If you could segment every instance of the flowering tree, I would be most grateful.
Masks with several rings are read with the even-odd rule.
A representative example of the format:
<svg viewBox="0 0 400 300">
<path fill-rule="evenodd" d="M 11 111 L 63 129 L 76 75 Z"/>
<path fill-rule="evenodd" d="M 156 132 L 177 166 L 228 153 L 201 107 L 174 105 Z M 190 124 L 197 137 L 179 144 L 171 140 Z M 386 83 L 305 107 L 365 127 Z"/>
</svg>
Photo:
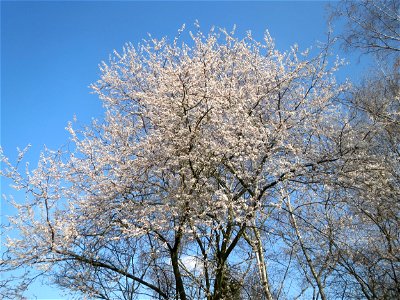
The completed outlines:
<svg viewBox="0 0 400 300">
<path fill-rule="evenodd" d="M 284 54 L 277 51 L 270 36 L 266 34 L 263 42 L 258 42 L 249 34 L 242 40 L 225 31 L 216 34 L 213 30 L 206 36 L 199 31 L 191 35 L 192 41 L 186 45 L 177 38 L 170 43 L 165 39 L 152 39 L 137 47 L 128 45 L 107 64 L 103 64 L 101 79 L 92 86 L 103 102 L 105 113 L 104 122 L 97 121 L 82 130 L 76 130 L 71 123 L 68 127 L 72 141 L 68 150 L 44 151 L 37 169 L 23 173 L 3 155 L 2 175 L 14 179 L 16 189 L 25 190 L 29 198 L 23 203 L 14 203 L 19 215 L 10 218 L 11 229 L 18 230 L 19 236 L 7 240 L 0 266 L 0 271 L 11 271 L 25 266 L 34 267 L 58 285 L 94 298 L 109 299 L 132 299 L 145 295 L 160 299 L 225 299 L 246 298 L 257 290 L 258 297 L 268 299 L 290 296 L 287 281 L 289 275 L 298 285 L 300 293 L 313 293 L 326 300 L 326 279 L 329 275 L 329 242 L 319 245 L 318 251 L 307 246 L 306 224 L 314 224 L 316 229 L 323 230 L 323 219 L 318 225 L 314 222 L 331 192 L 330 188 L 338 183 L 345 165 L 352 161 L 356 148 L 353 142 L 356 136 L 337 100 L 344 87 L 337 85 L 332 74 L 337 65 L 328 70 L 325 51 L 309 60 L 306 53 L 299 54 L 296 47 Z M 255 276 L 260 279 L 252 291 L 246 283 Z M 24 273 L 22 288 L 30 277 Z M 13 285 L 4 282 L 9 291 Z M 281 256 L 275 255 L 282 248 Z"/>
</svg>

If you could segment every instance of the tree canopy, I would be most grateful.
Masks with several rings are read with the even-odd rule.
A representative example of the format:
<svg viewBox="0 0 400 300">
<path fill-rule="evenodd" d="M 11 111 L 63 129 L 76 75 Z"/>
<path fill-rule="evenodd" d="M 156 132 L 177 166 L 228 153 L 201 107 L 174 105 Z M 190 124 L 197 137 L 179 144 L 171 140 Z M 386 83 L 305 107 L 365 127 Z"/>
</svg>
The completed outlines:
<svg viewBox="0 0 400 300">
<path fill-rule="evenodd" d="M 105 118 L 82 129 L 75 129 L 72 122 L 68 127 L 72 139 L 68 147 L 56 151 L 44 150 L 37 168 L 20 170 L 23 150 L 15 164 L 2 155 L 4 167 L 1 174 L 13 179 L 17 189 L 27 191 L 27 201 L 14 204 L 19 214 L 10 219 L 11 228 L 18 230 L 19 236 L 8 239 L 0 264 L 0 271 L 5 272 L 32 266 L 57 285 L 91 298 L 108 299 L 136 299 L 147 296 L 156 299 L 289 299 L 297 297 L 312 299 L 359 298 L 389 298 L 398 294 L 398 210 L 392 210 L 398 196 L 398 154 L 391 148 L 380 149 L 381 138 L 395 131 L 398 121 L 384 118 L 382 122 L 367 110 L 353 109 L 344 96 L 350 86 L 337 84 L 333 74 L 341 62 L 329 63 L 326 48 L 312 58 L 294 48 L 284 53 L 276 50 L 272 39 L 267 32 L 262 42 L 257 41 L 249 34 L 241 40 L 223 29 L 203 34 L 198 28 L 187 44 L 179 39 L 151 39 L 138 46 L 128 45 L 101 67 L 102 77 L 92 87 L 103 102 Z M 10 282 L 16 278 L 5 277 L 3 297 L 13 297 L 23 291 L 32 277 L 22 273 L 19 286 Z M 385 245 L 379 242 L 382 235 L 386 240 Z"/>
</svg>

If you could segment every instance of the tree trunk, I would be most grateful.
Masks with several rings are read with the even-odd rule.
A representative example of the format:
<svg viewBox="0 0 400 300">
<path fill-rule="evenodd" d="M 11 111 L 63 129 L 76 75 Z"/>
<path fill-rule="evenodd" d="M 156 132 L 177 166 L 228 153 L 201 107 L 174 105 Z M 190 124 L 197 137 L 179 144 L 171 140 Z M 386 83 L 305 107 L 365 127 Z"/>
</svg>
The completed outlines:
<svg viewBox="0 0 400 300">
<path fill-rule="evenodd" d="M 178 251 L 180 244 L 182 235 L 182 231 L 180 227 L 177 233 L 176 234 L 174 246 L 170 251 L 171 255 L 171 261 L 173 269 L 176 286 L 176 292 L 179 297 L 180 300 L 187 300 L 186 295 L 182 278 L 179 267 L 179 262 Z"/>
<path fill-rule="evenodd" d="M 273 300 L 273 297 L 271 293 L 270 288 L 266 266 L 264 258 L 264 253 L 260 235 L 258 230 L 255 226 L 253 230 L 254 231 L 255 241 L 252 246 L 255 253 L 256 254 L 257 264 L 261 281 L 262 287 L 267 300 Z"/>
<path fill-rule="evenodd" d="M 288 210 L 290 215 L 290 219 L 293 227 L 295 230 L 296 236 L 299 242 L 302 251 L 304 256 L 305 256 L 308 267 L 309 267 L 313 277 L 316 282 L 318 289 L 319 292 L 322 300 L 327 300 L 322 283 L 320 277 L 317 273 L 312 263 L 312 261 L 303 242 L 302 238 L 299 231 L 297 222 L 293 212 L 289 197 L 287 201 Z"/>
</svg>

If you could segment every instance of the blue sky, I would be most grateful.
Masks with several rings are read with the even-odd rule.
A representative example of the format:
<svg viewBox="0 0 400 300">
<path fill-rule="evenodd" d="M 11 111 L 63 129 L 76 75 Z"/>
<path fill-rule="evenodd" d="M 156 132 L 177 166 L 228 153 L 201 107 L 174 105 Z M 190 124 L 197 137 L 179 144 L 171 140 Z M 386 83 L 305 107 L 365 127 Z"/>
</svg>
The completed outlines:
<svg viewBox="0 0 400 300">
<path fill-rule="evenodd" d="M 1 145 L 6 155 L 15 159 L 17 146 L 23 148 L 28 144 L 32 145 L 27 157 L 33 167 L 44 144 L 51 149 L 57 149 L 68 142 L 68 135 L 65 129 L 68 122 L 76 115 L 79 123 L 83 125 L 89 123 L 92 117 L 102 118 L 102 105 L 95 95 L 91 94 L 88 86 L 99 78 L 98 64 L 108 58 L 113 49 L 120 50 L 126 42 L 138 43 L 150 33 L 156 37 L 168 36 L 173 38 L 184 22 L 190 30 L 195 20 L 199 20 L 202 30 L 206 32 L 213 25 L 230 29 L 236 24 L 239 37 L 247 30 L 251 30 L 256 38 L 260 39 L 267 28 L 280 50 L 286 50 L 296 42 L 303 49 L 315 45 L 316 41 L 326 41 L 326 2 L 319 1 L 221 2 L 151 2 L 31 2 L 1 1 Z M 57 290 L 36 284 L 31 291 L 40 299 L 51 299 L 60 298 Z M 357 64 L 352 57 L 353 63 L 340 72 L 339 79 L 347 76 L 355 78 L 363 65 Z M 4 179 L 1 184 L 2 193 L 12 193 Z M 7 207 L 3 204 L 2 214 L 10 213 Z"/>
</svg>

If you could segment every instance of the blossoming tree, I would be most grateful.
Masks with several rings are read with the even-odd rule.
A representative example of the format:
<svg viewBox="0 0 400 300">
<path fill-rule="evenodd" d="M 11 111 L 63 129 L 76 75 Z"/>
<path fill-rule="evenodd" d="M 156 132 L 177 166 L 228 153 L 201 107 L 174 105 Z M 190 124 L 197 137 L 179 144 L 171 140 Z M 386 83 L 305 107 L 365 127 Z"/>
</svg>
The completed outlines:
<svg viewBox="0 0 400 300">
<path fill-rule="evenodd" d="M 288 276 L 299 285 L 295 293 L 315 293 L 322 299 L 327 299 L 325 282 L 330 273 L 326 265 L 334 261 L 329 255 L 330 242 L 320 243 L 318 252 L 310 248 L 309 228 L 304 224 L 314 224 L 314 230 L 324 230 L 324 220 L 317 224 L 314 216 L 321 216 L 321 210 L 355 151 L 355 135 L 345 113 L 337 101 L 344 87 L 337 85 L 333 76 L 336 65 L 329 69 L 326 51 L 309 60 L 307 53 L 300 54 L 296 47 L 285 53 L 277 51 L 268 33 L 262 42 L 255 41 L 250 33 L 242 40 L 223 30 L 205 35 L 198 30 L 187 44 L 177 38 L 172 41 L 151 39 L 136 47 L 128 45 L 101 68 L 102 76 L 92 87 L 103 102 L 106 117 L 79 131 L 70 123 L 71 143 L 67 149 L 43 152 L 37 169 L 23 172 L 3 155 L 2 175 L 14 179 L 15 188 L 26 191 L 28 196 L 25 202 L 14 202 L 19 214 L 10 218 L 10 229 L 18 231 L 18 237 L 7 239 L 0 266 L 4 272 L 32 266 L 58 286 L 95 298 L 108 299 L 133 299 L 146 295 L 155 299 L 230 299 L 247 298 L 254 292 L 259 299 L 273 299 L 290 295 Z M 15 278 L 6 277 L 2 285 L 11 293 L 16 286 L 7 281 Z M 22 290 L 32 277 L 22 274 Z M 253 277 L 260 279 L 252 287 L 248 284 Z"/>
</svg>

